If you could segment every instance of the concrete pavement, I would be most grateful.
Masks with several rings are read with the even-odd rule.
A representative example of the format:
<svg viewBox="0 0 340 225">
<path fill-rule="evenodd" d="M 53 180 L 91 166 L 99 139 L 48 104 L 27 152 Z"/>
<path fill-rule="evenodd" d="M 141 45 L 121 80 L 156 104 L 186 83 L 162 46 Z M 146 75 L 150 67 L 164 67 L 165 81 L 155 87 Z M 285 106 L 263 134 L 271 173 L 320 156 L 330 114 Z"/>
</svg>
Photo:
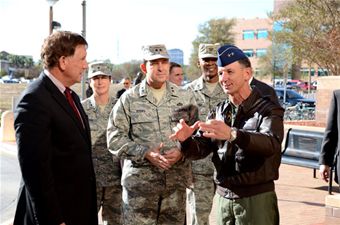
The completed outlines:
<svg viewBox="0 0 340 225">
<path fill-rule="evenodd" d="M 0 142 L 0 175 L 1 179 L 0 190 L 1 194 L 0 211 L 0 225 L 6 225 L 11 224 L 13 215 L 15 211 L 16 205 L 16 200 L 18 192 L 20 180 L 20 171 L 16 156 L 17 152 L 15 142 Z"/>
</svg>

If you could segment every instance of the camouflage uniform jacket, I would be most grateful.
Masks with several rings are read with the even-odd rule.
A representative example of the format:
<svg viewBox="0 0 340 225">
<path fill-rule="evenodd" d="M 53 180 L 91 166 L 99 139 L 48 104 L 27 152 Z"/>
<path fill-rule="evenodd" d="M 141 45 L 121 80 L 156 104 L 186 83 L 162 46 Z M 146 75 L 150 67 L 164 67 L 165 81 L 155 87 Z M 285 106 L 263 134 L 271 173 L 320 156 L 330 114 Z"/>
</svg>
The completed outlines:
<svg viewBox="0 0 340 225">
<path fill-rule="evenodd" d="M 186 85 L 184 88 L 192 91 L 195 97 L 196 102 L 199 109 L 199 118 L 201 121 L 205 121 L 210 111 L 216 107 L 218 103 L 226 100 L 227 96 L 224 92 L 219 82 L 211 94 L 205 83 L 202 76 L 197 79 Z M 194 174 L 213 175 L 214 171 L 214 166 L 211 160 L 212 158 L 212 154 L 205 158 L 200 160 L 196 160 L 192 162 L 192 169 Z"/>
<path fill-rule="evenodd" d="M 96 177 L 97 185 L 102 187 L 109 186 L 115 186 L 120 184 L 121 172 L 120 160 L 109 152 L 107 146 L 106 136 L 106 132 L 108 121 L 109 116 L 112 109 L 116 101 L 116 98 L 111 98 L 102 113 L 97 106 L 93 95 L 88 98 L 82 101 L 83 107 L 88 117 L 90 125 L 92 145 L 92 156 Z"/>
<path fill-rule="evenodd" d="M 122 177 L 122 185 L 126 187 L 131 185 L 134 186 L 136 182 L 139 187 L 147 186 L 151 184 L 156 188 L 157 184 L 162 184 L 183 185 L 188 186 L 191 182 L 190 163 L 186 160 L 180 160 L 168 170 L 165 171 L 154 166 L 149 161 L 145 159 L 145 154 L 149 149 L 159 145 L 160 143 L 164 143 L 164 147 L 160 150 L 163 153 L 171 148 L 176 147 L 176 142 L 170 140 L 169 137 L 172 132 L 172 128 L 175 127 L 178 121 L 172 117 L 173 111 L 185 105 L 192 104 L 197 105 L 192 93 L 186 91 L 169 82 L 166 83 L 166 91 L 163 97 L 158 104 L 144 78 L 141 83 L 125 92 L 120 98 L 116 104 L 110 116 L 108 127 L 108 142 L 110 151 L 117 156 L 124 159 L 124 165 Z"/>
</svg>

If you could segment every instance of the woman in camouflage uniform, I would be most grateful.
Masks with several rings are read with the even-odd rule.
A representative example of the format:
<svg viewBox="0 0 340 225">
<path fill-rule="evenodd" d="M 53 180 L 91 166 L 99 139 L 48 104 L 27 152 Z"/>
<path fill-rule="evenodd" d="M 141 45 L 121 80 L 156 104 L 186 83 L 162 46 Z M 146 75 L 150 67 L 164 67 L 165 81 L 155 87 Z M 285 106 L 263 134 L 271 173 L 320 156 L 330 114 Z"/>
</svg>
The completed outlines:
<svg viewBox="0 0 340 225">
<path fill-rule="evenodd" d="M 106 132 L 109 115 L 116 101 L 116 98 L 110 96 L 109 89 L 110 91 L 111 75 L 107 71 L 106 64 L 101 63 L 90 64 L 90 72 L 88 77 L 90 80 L 90 85 L 93 90 L 93 94 L 82 102 L 83 107 L 88 116 L 91 131 L 92 149 L 92 156 L 96 175 L 97 193 L 97 200 L 98 212 L 101 206 L 102 208 L 102 219 L 104 223 L 109 225 L 114 224 L 121 224 L 121 198 L 122 190 L 120 182 L 121 176 L 121 168 L 119 159 L 108 152 L 106 138 Z"/>
</svg>

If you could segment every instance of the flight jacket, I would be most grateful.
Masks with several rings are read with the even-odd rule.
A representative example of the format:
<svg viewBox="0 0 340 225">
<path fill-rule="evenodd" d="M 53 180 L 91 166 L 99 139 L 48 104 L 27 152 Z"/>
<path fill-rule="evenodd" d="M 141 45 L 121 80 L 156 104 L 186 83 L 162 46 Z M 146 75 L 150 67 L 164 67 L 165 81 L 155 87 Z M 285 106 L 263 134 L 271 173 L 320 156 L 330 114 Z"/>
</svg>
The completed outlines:
<svg viewBox="0 0 340 225">
<path fill-rule="evenodd" d="M 213 161 L 216 169 L 214 178 L 217 185 L 217 193 L 228 199 L 233 199 L 252 196 L 258 194 L 275 190 L 273 181 L 279 178 L 279 168 L 281 161 L 281 143 L 283 139 L 283 118 L 284 110 L 279 106 L 271 102 L 268 97 L 262 97 L 258 89 L 254 87 L 250 96 L 239 105 L 238 109 L 233 121 L 231 123 L 230 112 L 233 106 L 232 103 L 227 100 L 218 104 L 209 114 L 208 119 L 217 119 L 222 120 L 228 125 L 237 129 L 237 138 L 231 142 L 224 140 L 218 140 L 204 137 L 199 129 L 196 134 L 192 136 L 180 143 L 180 147 L 185 157 L 194 160 L 203 158 L 213 152 Z"/>
</svg>

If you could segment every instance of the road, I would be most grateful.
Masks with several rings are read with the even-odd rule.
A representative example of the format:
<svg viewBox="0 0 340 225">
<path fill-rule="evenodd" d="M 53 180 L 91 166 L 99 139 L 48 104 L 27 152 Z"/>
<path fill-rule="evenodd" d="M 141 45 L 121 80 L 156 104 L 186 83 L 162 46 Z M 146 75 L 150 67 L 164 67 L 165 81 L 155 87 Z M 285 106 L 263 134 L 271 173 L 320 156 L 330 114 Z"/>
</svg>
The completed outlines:
<svg viewBox="0 0 340 225">
<path fill-rule="evenodd" d="M 19 167 L 16 155 L 12 153 L 8 153 L 0 150 L 0 182 L 1 180 L 0 187 L 0 224 L 4 224 L 5 221 L 12 219 L 15 211 L 16 204 L 16 200 L 21 176 Z"/>
</svg>

